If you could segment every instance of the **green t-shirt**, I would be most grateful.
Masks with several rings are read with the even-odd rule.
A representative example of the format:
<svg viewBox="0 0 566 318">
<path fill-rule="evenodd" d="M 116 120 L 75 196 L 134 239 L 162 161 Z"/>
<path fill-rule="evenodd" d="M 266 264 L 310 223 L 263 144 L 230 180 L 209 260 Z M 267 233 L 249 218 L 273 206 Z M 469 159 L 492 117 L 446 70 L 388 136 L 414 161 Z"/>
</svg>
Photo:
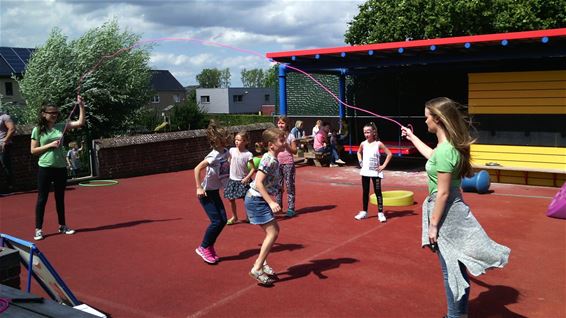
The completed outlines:
<svg viewBox="0 0 566 318">
<path fill-rule="evenodd" d="M 457 168 L 458 163 L 460 159 L 460 153 L 455 149 L 453 145 L 446 141 L 437 146 L 432 155 L 425 165 L 428 178 L 429 195 L 437 192 L 438 180 L 437 172 L 453 173 L 452 174 L 451 188 L 459 188 L 462 180 L 457 176 L 454 173 Z"/>
<path fill-rule="evenodd" d="M 59 148 L 51 148 L 47 151 L 42 154 L 39 158 L 38 164 L 40 167 L 63 168 L 67 167 L 66 166 L 65 152 L 62 143 Z M 53 128 L 49 130 L 45 133 L 39 134 L 39 128 L 37 127 L 34 128 L 31 135 L 31 139 L 34 140 L 39 141 L 39 145 L 43 146 L 57 140 L 61 139 L 65 126 L 65 122 L 61 123 L 57 123 Z"/>
</svg>

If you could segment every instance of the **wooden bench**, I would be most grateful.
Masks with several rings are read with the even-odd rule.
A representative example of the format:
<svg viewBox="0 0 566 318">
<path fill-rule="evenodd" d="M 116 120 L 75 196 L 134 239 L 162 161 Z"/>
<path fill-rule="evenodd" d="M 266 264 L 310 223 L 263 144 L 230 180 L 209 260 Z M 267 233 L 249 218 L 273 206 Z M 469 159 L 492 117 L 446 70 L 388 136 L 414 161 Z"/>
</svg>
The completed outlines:
<svg viewBox="0 0 566 318">
<path fill-rule="evenodd" d="M 308 160 L 312 160 L 317 167 L 322 167 L 324 162 L 325 166 L 329 160 L 328 159 L 329 154 L 321 152 L 315 151 L 312 144 L 308 142 L 307 146 L 307 150 L 309 151 L 304 152 L 304 158 Z"/>
<path fill-rule="evenodd" d="M 471 146 L 472 164 L 473 168 L 477 170 L 487 170 L 490 174 L 492 182 L 535 185 L 559 187 L 566 181 L 566 148 L 556 147 L 520 146 L 489 145 L 481 144 L 474 144 Z"/>
</svg>

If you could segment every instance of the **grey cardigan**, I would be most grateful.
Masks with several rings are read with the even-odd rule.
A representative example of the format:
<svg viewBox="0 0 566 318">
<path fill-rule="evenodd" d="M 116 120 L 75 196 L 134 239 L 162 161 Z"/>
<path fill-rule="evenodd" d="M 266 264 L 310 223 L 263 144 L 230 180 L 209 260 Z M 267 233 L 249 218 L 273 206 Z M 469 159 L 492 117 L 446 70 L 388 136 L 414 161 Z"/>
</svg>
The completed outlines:
<svg viewBox="0 0 566 318">
<path fill-rule="evenodd" d="M 511 250 L 507 247 L 499 244 L 490 239 L 472 213 L 469 207 L 464 203 L 459 189 L 452 188 L 450 192 L 442 219 L 439 224 L 438 239 L 438 247 L 442 254 L 447 266 L 449 286 L 456 300 L 460 300 L 469 285 L 462 276 L 459 268 L 458 261 L 464 264 L 469 272 L 476 277 L 484 273 L 488 269 L 497 267 L 502 268 L 507 264 L 509 256 Z M 429 221 L 436 201 L 436 192 L 426 198 L 423 204 L 422 211 L 422 247 L 429 245 L 428 232 Z"/>
</svg>

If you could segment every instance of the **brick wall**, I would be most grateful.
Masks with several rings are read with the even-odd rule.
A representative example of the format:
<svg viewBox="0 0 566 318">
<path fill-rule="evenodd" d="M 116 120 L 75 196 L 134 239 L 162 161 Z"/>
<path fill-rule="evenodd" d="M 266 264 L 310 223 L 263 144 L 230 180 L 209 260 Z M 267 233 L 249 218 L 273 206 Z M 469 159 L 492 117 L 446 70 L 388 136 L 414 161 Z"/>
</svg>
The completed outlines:
<svg viewBox="0 0 566 318">
<path fill-rule="evenodd" d="M 38 157 L 31 155 L 30 148 L 31 133 L 33 126 L 26 126 L 16 125 L 16 133 L 10 146 L 10 150 L 12 166 L 12 172 L 14 176 L 14 186 L 15 190 L 28 190 L 36 188 L 37 178 L 37 165 Z M 7 179 L 2 169 L 0 169 L 0 192 L 7 190 Z"/>
<path fill-rule="evenodd" d="M 207 140 L 205 130 L 188 131 L 132 136 L 94 140 L 94 174 L 99 178 L 120 178 L 167 172 L 192 169 L 201 161 L 210 150 L 209 144 Z M 11 152 L 13 170 L 15 178 L 15 190 L 19 191 L 36 189 L 37 165 L 38 157 L 30 155 L 30 138 L 32 127 L 22 127 L 18 126 L 16 135 L 13 142 Z M 255 142 L 260 141 L 263 130 L 275 126 L 271 123 L 259 123 L 250 125 L 228 127 L 229 131 L 235 133 L 241 130 L 247 130 L 250 136 L 249 149 L 253 151 Z M 7 186 L 5 177 L 0 170 L 0 189 L 5 190 Z"/>
</svg>

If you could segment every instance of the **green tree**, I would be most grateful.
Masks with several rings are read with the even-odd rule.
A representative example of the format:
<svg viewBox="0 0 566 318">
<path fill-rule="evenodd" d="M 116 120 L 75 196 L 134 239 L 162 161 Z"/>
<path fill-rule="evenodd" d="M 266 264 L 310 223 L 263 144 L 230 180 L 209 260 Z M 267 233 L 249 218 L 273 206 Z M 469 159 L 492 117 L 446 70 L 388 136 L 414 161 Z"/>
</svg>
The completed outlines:
<svg viewBox="0 0 566 318">
<path fill-rule="evenodd" d="M 264 73 L 263 87 L 268 88 L 276 88 L 278 84 L 278 71 L 279 67 L 278 64 L 276 64 L 272 66 L 267 70 Z"/>
<path fill-rule="evenodd" d="M 345 35 L 345 41 L 350 44 L 360 44 L 425 39 L 441 37 L 458 36 L 554 28 L 560 28 L 566 26 L 566 0 L 394 0 L 370 0 L 359 6 L 360 10 L 350 23 Z"/>
<path fill-rule="evenodd" d="M 259 87 L 263 87 L 265 83 L 265 75 L 263 70 L 258 68 L 254 69 L 246 70 L 248 69 L 242 69 L 241 74 L 241 79 L 243 86 L 243 87 L 250 88 L 255 87 L 255 88 Z"/>
<path fill-rule="evenodd" d="M 201 73 L 197 74 L 196 79 L 198 82 L 200 87 L 205 88 L 226 88 L 230 87 L 230 80 L 231 76 L 229 68 L 221 70 L 214 68 L 212 69 L 202 69 Z"/>
<path fill-rule="evenodd" d="M 197 76 L 196 74 L 196 79 L 198 82 L 200 87 L 205 88 L 217 88 L 221 87 L 221 79 L 220 81 L 221 74 L 220 70 L 219 70 L 215 68 L 213 69 L 203 69 Z"/>
<path fill-rule="evenodd" d="M 227 68 L 220 71 L 220 87 L 223 88 L 229 88 L 231 85 L 231 76 L 229 68 Z"/>
<path fill-rule="evenodd" d="M 173 112 L 171 118 L 171 124 L 174 130 L 185 130 L 192 129 L 190 130 L 205 128 L 206 126 L 205 112 L 202 109 L 196 102 L 196 92 L 194 89 L 187 97 L 186 101 L 183 103 L 176 104 L 173 109 Z"/>
<path fill-rule="evenodd" d="M 113 132 L 126 130 L 130 117 L 134 115 L 137 109 L 146 105 L 151 95 L 149 80 L 150 82 L 149 53 L 146 47 L 130 49 L 141 37 L 128 31 L 121 32 L 116 21 L 110 21 L 97 28 L 92 29 L 76 40 L 68 41 L 59 29 L 54 29 L 43 47 L 38 48 L 31 57 L 24 78 L 18 82 L 27 103 L 27 109 L 24 122 L 34 122 L 37 113 L 42 104 L 48 101 L 59 106 L 63 114 L 67 116 L 73 108 L 78 91 L 85 98 L 87 109 L 87 121 L 90 135 L 94 137 L 111 136 Z M 78 82 L 82 75 L 85 75 L 81 83 Z"/>
</svg>

